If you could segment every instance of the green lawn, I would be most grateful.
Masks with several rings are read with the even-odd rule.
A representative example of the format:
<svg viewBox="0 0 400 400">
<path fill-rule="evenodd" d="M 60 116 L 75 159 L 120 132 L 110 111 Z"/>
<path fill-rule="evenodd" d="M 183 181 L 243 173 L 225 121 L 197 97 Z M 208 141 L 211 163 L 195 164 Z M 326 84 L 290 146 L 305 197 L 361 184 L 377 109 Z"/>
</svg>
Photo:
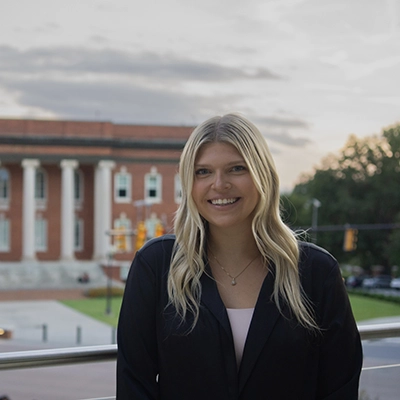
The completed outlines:
<svg viewBox="0 0 400 400">
<path fill-rule="evenodd" d="M 349 296 L 353 310 L 354 315 L 357 322 L 370 319 L 385 317 L 400 316 L 400 304 L 394 303 L 389 301 L 379 300 L 362 296 L 358 296 L 353 294 Z"/>
<path fill-rule="evenodd" d="M 118 316 L 122 301 L 122 297 L 111 297 L 111 313 L 107 315 L 107 298 L 103 297 L 98 298 L 91 298 L 79 300 L 66 300 L 62 301 L 62 303 L 82 313 L 90 316 L 96 319 L 115 327 L 117 326 Z"/>
<path fill-rule="evenodd" d="M 117 326 L 118 315 L 121 305 L 122 297 L 112 297 L 111 306 L 111 314 L 107 315 L 107 298 L 100 298 L 77 300 L 68 300 L 62 301 L 62 303 L 74 309 L 115 327 Z M 355 295 L 350 295 L 350 299 L 355 317 L 357 322 L 370 319 L 392 316 L 400 316 L 400 304 L 391 303 L 391 302 L 373 299 Z"/>
</svg>

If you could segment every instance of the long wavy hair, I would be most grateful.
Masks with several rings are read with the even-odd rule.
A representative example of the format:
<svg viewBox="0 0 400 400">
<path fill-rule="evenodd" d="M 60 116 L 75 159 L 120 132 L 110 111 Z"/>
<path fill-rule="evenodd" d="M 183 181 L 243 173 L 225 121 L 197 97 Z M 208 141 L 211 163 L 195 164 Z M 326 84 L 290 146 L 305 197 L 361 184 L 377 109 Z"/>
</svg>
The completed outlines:
<svg viewBox="0 0 400 400">
<path fill-rule="evenodd" d="M 266 265 L 273 263 L 275 267 L 275 283 L 272 297 L 280 312 L 285 302 L 299 323 L 310 330 L 318 329 L 312 310 L 302 290 L 298 271 L 299 247 L 296 234 L 283 223 L 280 212 L 280 204 L 279 181 L 274 162 L 265 139 L 255 125 L 239 114 L 232 113 L 227 115 L 213 117 L 199 125 L 191 134 L 181 155 L 179 168 L 182 190 L 182 199 L 175 216 L 174 225 L 176 240 L 168 278 L 168 293 L 170 301 L 184 321 L 188 311 L 194 315 L 193 329 L 198 319 L 201 290 L 200 278 L 205 271 L 207 256 L 207 221 L 199 214 L 192 197 L 192 190 L 195 173 L 194 166 L 198 151 L 204 144 L 216 142 L 228 143 L 234 146 L 244 159 L 260 196 L 260 200 L 256 208 L 252 222 L 252 230 L 255 241 Z"/>
</svg>

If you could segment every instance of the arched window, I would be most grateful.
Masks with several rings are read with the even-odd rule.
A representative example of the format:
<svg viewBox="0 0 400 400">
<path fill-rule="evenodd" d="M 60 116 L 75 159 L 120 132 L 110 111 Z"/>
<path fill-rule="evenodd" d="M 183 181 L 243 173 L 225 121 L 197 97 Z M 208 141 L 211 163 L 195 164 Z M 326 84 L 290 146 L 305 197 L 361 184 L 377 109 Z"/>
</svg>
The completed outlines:
<svg viewBox="0 0 400 400">
<path fill-rule="evenodd" d="M 75 170 L 74 173 L 74 194 L 75 208 L 81 208 L 83 202 L 84 192 L 84 179 L 83 174 L 81 170 Z"/>
<path fill-rule="evenodd" d="M 131 220 L 127 218 L 127 217 L 126 213 L 121 213 L 119 217 L 120 218 L 115 219 L 114 222 L 114 229 L 119 230 L 126 233 L 124 240 L 124 245 L 125 249 L 123 250 L 128 251 L 128 252 L 132 250 L 132 236 L 128 233 L 131 231 L 132 225 Z M 117 237 L 114 237 L 114 245 L 116 245 Z"/>
<path fill-rule="evenodd" d="M 44 169 L 40 168 L 36 170 L 35 179 L 35 193 L 36 207 L 40 209 L 42 209 L 46 208 L 47 194 L 47 175 Z"/>
<path fill-rule="evenodd" d="M 74 250 L 77 251 L 81 251 L 83 250 L 84 226 L 84 222 L 81 218 L 75 217 L 74 232 Z"/>
<path fill-rule="evenodd" d="M 177 204 L 181 203 L 182 197 L 182 190 L 180 178 L 179 174 L 176 174 L 174 180 L 174 197 L 175 201 Z"/>
<path fill-rule="evenodd" d="M 47 224 L 47 220 L 43 218 L 43 216 L 39 214 L 36 218 L 35 221 L 35 247 L 36 251 L 47 251 L 47 241 L 48 235 Z"/>
<path fill-rule="evenodd" d="M 10 249 L 10 221 L 2 214 L 0 214 L 0 252 L 8 252 Z"/>
<path fill-rule="evenodd" d="M 0 208 L 8 208 L 9 203 L 10 199 L 10 175 L 7 169 L 4 168 L 0 168 Z"/>
</svg>

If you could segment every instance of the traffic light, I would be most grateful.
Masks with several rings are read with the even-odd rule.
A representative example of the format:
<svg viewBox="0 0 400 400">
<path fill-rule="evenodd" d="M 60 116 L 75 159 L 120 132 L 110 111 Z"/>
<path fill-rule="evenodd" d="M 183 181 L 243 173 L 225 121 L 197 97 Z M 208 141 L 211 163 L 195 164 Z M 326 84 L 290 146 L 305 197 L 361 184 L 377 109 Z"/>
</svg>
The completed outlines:
<svg viewBox="0 0 400 400">
<path fill-rule="evenodd" d="M 147 230 L 144 222 L 142 221 L 138 223 L 137 229 L 137 233 L 135 249 L 136 251 L 140 249 L 144 244 L 146 242 L 147 234 Z"/>
<path fill-rule="evenodd" d="M 358 229 L 348 228 L 345 230 L 344 239 L 343 249 L 345 252 L 349 252 L 355 250 L 357 247 L 357 241 Z"/>
<path fill-rule="evenodd" d="M 163 224 L 160 222 L 159 221 L 156 225 L 155 230 L 155 237 L 159 237 L 163 235 L 165 232 Z"/>
<path fill-rule="evenodd" d="M 122 251 L 127 251 L 127 236 L 124 228 L 122 227 L 121 227 L 117 229 L 119 231 L 118 232 L 114 237 L 114 245 L 117 251 L 124 252 Z"/>
</svg>

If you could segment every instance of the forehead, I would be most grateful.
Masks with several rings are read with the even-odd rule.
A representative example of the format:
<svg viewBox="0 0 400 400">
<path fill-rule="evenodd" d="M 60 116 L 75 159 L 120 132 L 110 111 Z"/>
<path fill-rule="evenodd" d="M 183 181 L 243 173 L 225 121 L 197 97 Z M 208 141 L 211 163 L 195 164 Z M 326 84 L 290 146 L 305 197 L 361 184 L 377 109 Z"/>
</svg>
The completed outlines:
<svg viewBox="0 0 400 400">
<path fill-rule="evenodd" d="M 208 162 L 215 160 L 230 160 L 228 159 L 237 160 L 243 160 L 243 157 L 236 148 L 236 147 L 229 143 L 221 142 L 214 142 L 208 143 L 202 145 L 198 151 L 196 156 L 195 163 L 199 163 Z"/>
</svg>

